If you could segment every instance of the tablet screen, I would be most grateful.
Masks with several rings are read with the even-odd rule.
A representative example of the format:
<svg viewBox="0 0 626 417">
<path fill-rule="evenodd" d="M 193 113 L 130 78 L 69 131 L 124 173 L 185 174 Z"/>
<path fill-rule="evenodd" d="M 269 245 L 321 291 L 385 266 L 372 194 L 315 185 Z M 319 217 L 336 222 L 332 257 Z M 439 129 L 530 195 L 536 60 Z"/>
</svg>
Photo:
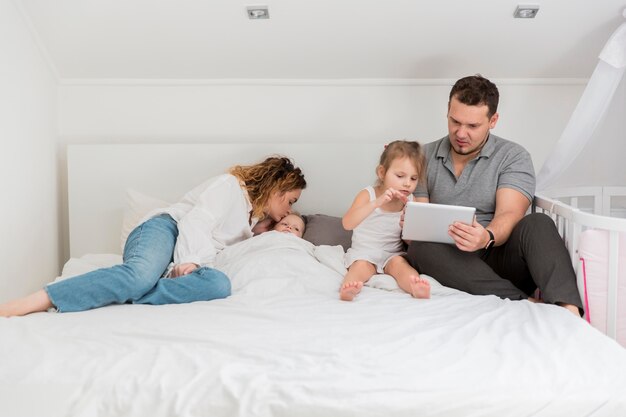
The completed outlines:
<svg viewBox="0 0 626 417">
<path fill-rule="evenodd" d="M 417 202 L 408 202 L 406 208 L 403 227 L 402 238 L 406 240 L 434 242 L 454 244 L 454 240 L 448 235 L 448 227 L 456 221 L 472 225 L 476 208 L 471 207 Z"/>
</svg>

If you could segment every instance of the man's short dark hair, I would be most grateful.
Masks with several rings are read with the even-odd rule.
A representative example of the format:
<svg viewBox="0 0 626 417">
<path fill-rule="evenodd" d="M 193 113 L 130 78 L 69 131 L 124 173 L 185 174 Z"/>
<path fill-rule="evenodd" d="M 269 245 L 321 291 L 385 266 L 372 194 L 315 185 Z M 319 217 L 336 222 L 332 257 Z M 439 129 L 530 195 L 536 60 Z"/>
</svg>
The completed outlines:
<svg viewBox="0 0 626 417">
<path fill-rule="evenodd" d="M 499 100 L 499 93 L 495 84 L 478 74 L 471 76 L 465 77 L 458 80 L 451 89 L 449 98 L 450 102 L 454 97 L 462 103 L 469 106 L 488 105 L 488 117 L 491 118 L 497 111 Z"/>
</svg>

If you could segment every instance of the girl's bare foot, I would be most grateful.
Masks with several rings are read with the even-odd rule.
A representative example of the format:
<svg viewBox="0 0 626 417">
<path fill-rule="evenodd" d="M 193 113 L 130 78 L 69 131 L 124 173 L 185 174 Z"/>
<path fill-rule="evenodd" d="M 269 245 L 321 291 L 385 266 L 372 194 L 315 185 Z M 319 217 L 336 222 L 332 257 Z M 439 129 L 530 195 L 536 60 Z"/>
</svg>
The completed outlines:
<svg viewBox="0 0 626 417">
<path fill-rule="evenodd" d="M 340 291 L 340 299 L 344 301 L 352 301 L 360 292 L 364 283 L 360 281 L 349 281 L 351 282 L 346 282 L 341 286 Z"/>
<path fill-rule="evenodd" d="M 53 306 L 46 291 L 42 289 L 25 297 L 11 301 L 7 303 L 0 305 L 0 317 L 20 316 L 34 312 L 46 311 L 49 308 Z"/>
<path fill-rule="evenodd" d="M 415 298 L 422 299 L 426 299 L 430 298 L 430 283 L 425 279 L 418 276 L 414 275 L 410 277 L 411 295 Z"/>
</svg>

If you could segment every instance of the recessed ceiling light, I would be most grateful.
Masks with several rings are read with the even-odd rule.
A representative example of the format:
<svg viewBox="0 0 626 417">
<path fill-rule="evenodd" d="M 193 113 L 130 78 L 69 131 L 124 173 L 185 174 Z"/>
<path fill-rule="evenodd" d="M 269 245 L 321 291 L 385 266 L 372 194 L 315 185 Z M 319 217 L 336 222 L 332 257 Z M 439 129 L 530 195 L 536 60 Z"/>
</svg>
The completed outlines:
<svg viewBox="0 0 626 417">
<path fill-rule="evenodd" d="M 248 6 L 247 9 L 247 14 L 249 19 L 269 19 L 269 13 L 268 6 Z"/>
<path fill-rule="evenodd" d="M 539 6 L 537 5 L 518 5 L 514 13 L 514 17 L 517 18 L 521 18 L 526 19 L 531 18 L 535 18 L 539 10 Z"/>
</svg>

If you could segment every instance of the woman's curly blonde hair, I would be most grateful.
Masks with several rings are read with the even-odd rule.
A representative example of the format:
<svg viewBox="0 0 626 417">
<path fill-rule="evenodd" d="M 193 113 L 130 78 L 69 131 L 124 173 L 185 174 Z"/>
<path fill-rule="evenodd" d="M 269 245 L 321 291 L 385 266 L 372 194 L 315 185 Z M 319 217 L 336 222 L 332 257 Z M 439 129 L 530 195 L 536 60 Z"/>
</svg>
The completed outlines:
<svg viewBox="0 0 626 417">
<path fill-rule="evenodd" d="M 293 162 L 289 158 L 282 156 L 273 156 L 267 158 L 262 162 L 254 165 L 246 166 L 238 165 L 230 168 L 229 173 L 237 178 L 243 183 L 246 190 L 252 206 L 252 216 L 261 219 L 265 216 L 264 211 L 271 195 L 276 191 L 282 194 L 289 191 L 306 188 L 306 182 L 303 174 L 300 168 L 294 166 Z"/>
</svg>

